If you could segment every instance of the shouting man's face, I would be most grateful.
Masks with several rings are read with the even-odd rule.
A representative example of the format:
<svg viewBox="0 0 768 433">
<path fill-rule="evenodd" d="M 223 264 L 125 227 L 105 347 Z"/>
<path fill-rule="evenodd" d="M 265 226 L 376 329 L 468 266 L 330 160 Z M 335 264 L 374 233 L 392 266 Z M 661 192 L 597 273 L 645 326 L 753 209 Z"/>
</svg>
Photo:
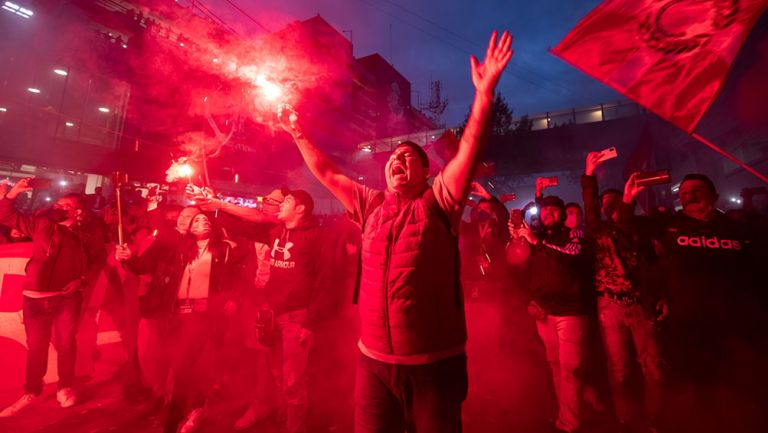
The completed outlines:
<svg viewBox="0 0 768 433">
<path fill-rule="evenodd" d="M 403 146 L 396 149 L 390 156 L 385 166 L 385 177 L 389 191 L 401 192 L 408 191 L 421 187 L 426 182 L 428 175 L 428 167 L 425 167 L 421 159 L 415 150 L 409 146 Z"/>
</svg>

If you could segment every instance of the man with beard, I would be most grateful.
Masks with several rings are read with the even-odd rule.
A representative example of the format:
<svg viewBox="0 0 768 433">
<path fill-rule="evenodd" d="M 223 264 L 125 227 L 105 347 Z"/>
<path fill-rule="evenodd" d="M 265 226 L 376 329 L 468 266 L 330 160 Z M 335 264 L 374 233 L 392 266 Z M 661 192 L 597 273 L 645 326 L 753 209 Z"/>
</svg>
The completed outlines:
<svg viewBox="0 0 768 433">
<path fill-rule="evenodd" d="M 555 426 L 558 431 L 573 432 L 578 430 L 582 421 L 581 396 L 583 385 L 583 369 L 585 361 L 588 323 L 588 288 L 584 276 L 586 272 L 582 244 L 583 234 L 578 230 L 572 230 L 564 226 L 564 203 L 559 197 L 546 196 L 537 200 L 542 229 L 536 233 L 525 224 L 520 228 L 509 224 L 510 236 L 524 239 L 532 246 L 526 267 L 529 293 L 532 299 L 528 307 L 529 314 L 535 319 L 538 332 L 545 347 L 547 359 L 550 364 L 559 410 Z"/>
<path fill-rule="evenodd" d="M 357 183 L 348 177 L 305 135 L 297 113 L 284 105 L 278 114 L 283 127 L 293 138 L 311 172 L 343 205 L 363 231 L 360 282 L 357 291 L 361 324 L 361 336 L 358 345 L 361 352 L 356 383 L 355 431 L 359 433 L 416 431 L 421 432 L 460 432 L 462 428 L 461 407 L 467 393 L 466 332 L 463 299 L 459 277 L 458 222 L 489 126 L 494 89 L 512 54 L 510 35 L 506 32 L 497 40 L 497 34 L 493 33 L 482 65 L 473 55 L 471 59 L 472 79 L 476 89 L 475 100 L 457 152 L 430 185 L 428 181 L 429 161 L 425 151 L 416 143 L 405 141 L 394 149 L 385 165 L 386 191 L 376 190 Z"/>
<path fill-rule="evenodd" d="M 23 292 L 23 315 L 28 348 L 26 367 L 25 394 L 18 400 L 0 413 L 0 417 L 11 416 L 29 405 L 39 397 L 43 390 L 43 378 L 47 369 L 48 349 L 53 329 L 57 354 L 57 363 L 59 379 L 56 397 L 61 407 L 66 408 L 75 405 L 78 399 L 72 389 L 75 372 L 76 350 L 76 336 L 84 291 L 93 283 L 102 267 L 105 253 L 103 239 L 83 227 L 84 198 L 76 194 L 65 194 L 50 208 L 29 216 L 19 215 L 15 209 L 15 200 L 19 195 L 32 189 L 29 185 L 30 177 L 16 183 L 0 202 L 0 223 L 13 227 L 33 240 L 33 254 L 27 265 Z"/>
<path fill-rule="evenodd" d="M 263 290 L 274 327 L 275 341 L 271 342 L 272 356 L 272 370 L 277 387 L 281 390 L 281 395 L 276 399 L 280 410 L 285 405 L 286 431 L 290 433 L 302 433 L 307 431 L 308 395 L 306 370 L 314 335 L 328 308 L 328 293 L 323 281 L 325 260 L 323 253 L 327 243 L 317 220 L 313 214 L 314 202 L 310 194 L 303 190 L 276 190 L 262 200 L 261 209 L 243 208 L 214 198 L 212 191 L 205 195 L 195 195 L 194 189 L 187 190 L 201 206 L 210 210 L 219 210 L 247 221 L 259 223 L 254 237 L 260 243 L 268 245 L 269 274 Z M 265 397 L 263 389 L 235 424 L 235 430 L 244 430 L 271 414 L 276 403 Z"/>
</svg>

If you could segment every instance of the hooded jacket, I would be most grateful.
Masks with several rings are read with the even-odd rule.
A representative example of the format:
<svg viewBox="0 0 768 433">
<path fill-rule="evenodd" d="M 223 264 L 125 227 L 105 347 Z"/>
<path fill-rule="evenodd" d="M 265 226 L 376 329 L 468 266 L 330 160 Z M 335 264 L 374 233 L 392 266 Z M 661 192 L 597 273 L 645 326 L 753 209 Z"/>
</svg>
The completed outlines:
<svg viewBox="0 0 768 433">
<path fill-rule="evenodd" d="M 314 331 L 322 318 L 325 308 L 322 283 L 325 272 L 324 261 L 328 259 L 321 253 L 326 246 L 322 231 L 315 217 L 304 217 L 297 227 L 288 229 L 284 224 L 276 225 L 262 241 L 269 247 L 268 258 L 270 265 L 269 278 L 264 289 L 268 303 L 276 315 L 304 309 L 308 310 L 302 327 Z"/>
<path fill-rule="evenodd" d="M 0 223 L 15 228 L 33 240 L 33 253 L 27 265 L 23 292 L 57 293 L 62 292 L 67 285 L 80 278 L 86 286 L 95 280 L 103 265 L 106 252 L 103 241 L 96 230 L 89 230 L 80 223 L 67 227 L 52 220 L 44 210 L 29 216 L 18 214 L 15 209 L 15 200 L 0 199 Z"/>
</svg>

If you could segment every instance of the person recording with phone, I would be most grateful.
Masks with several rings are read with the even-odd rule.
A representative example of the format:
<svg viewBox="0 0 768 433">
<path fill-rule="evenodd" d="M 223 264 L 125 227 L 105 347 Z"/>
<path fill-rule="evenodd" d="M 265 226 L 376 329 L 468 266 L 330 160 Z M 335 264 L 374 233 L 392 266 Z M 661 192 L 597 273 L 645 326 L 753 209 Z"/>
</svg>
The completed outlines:
<svg viewBox="0 0 768 433">
<path fill-rule="evenodd" d="M 25 392 L 20 399 L 0 412 L 0 417 L 11 416 L 33 403 L 43 391 L 43 378 L 47 369 L 48 351 L 52 330 L 57 351 L 57 363 L 59 380 L 56 398 L 61 407 L 67 408 L 76 404 L 77 398 L 72 388 L 75 374 L 76 348 L 76 337 L 83 299 L 83 292 L 93 284 L 103 265 L 105 257 L 105 243 L 96 230 L 88 230 L 84 216 L 85 201 L 81 195 L 67 194 L 58 199 L 51 208 L 44 209 L 30 216 L 19 214 L 15 208 L 16 199 L 22 194 L 33 189 L 30 185 L 35 185 L 30 177 L 19 181 L 6 193 L 7 185 L 0 186 L 0 224 L 8 225 L 33 240 L 33 254 L 27 265 L 23 293 L 23 315 L 28 348 L 26 366 Z"/>
<path fill-rule="evenodd" d="M 509 218 L 509 213 L 504 205 L 500 200 L 489 193 L 479 182 L 472 182 L 470 194 L 480 197 L 471 212 L 469 222 L 462 222 L 460 229 L 460 249 L 462 269 L 461 276 L 463 285 L 469 299 L 499 295 L 506 271 L 506 261 L 504 257 L 505 247 L 510 235 L 504 224 Z M 502 198 L 511 199 L 515 195 L 506 195 Z M 471 199 L 467 203 L 474 203 Z"/>
<path fill-rule="evenodd" d="M 581 397 L 583 382 L 582 372 L 585 364 L 588 321 L 588 285 L 585 277 L 585 253 L 582 243 L 583 233 L 578 230 L 571 230 L 564 225 L 565 205 L 558 196 L 544 196 L 537 199 L 542 229 L 534 232 L 523 219 L 519 224 L 510 221 L 509 227 L 511 238 L 525 240 L 530 246 L 530 253 L 524 266 L 527 273 L 527 287 L 531 300 L 528 306 L 528 312 L 535 319 L 538 332 L 546 351 L 546 356 L 550 366 L 559 408 L 555 428 L 560 431 L 573 432 L 578 430 L 582 422 Z M 507 252 L 512 254 L 512 247 Z"/>
<path fill-rule="evenodd" d="M 581 181 L 586 220 L 586 236 L 595 255 L 594 274 L 599 329 L 605 350 L 609 381 L 616 417 L 623 428 L 643 429 L 657 426 L 662 386 L 663 360 L 655 324 L 667 317 L 667 304 L 660 294 L 660 282 L 653 279 L 657 260 L 651 238 L 634 215 L 635 197 L 644 187 L 637 184 L 638 174 L 633 174 L 626 182 L 623 195 L 617 190 L 609 189 L 599 196 L 596 169 L 606 161 L 605 151 L 588 153 L 585 171 Z M 633 363 L 633 351 L 643 375 L 645 396 L 644 414 L 639 410 L 632 397 L 629 384 Z"/>
</svg>

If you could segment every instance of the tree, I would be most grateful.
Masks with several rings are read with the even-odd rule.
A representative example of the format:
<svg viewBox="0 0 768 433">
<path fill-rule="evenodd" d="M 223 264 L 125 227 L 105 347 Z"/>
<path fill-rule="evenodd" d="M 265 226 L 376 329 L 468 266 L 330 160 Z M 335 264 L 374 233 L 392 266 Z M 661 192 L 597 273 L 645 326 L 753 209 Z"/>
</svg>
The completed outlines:
<svg viewBox="0 0 768 433">
<path fill-rule="evenodd" d="M 515 135 L 523 135 L 531 131 L 533 126 L 533 122 L 529 118 L 527 114 L 520 118 L 520 119 L 517 123 L 517 125 L 512 132 Z"/>
<path fill-rule="evenodd" d="M 502 137 L 511 135 L 515 130 L 513 123 L 513 111 L 509 106 L 506 100 L 498 91 L 494 96 L 494 100 L 492 106 L 492 113 L 491 122 L 492 126 L 491 133 L 493 136 Z M 463 133 L 465 127 L 469 118 L 469 111 L 461 125 L 457 129 L 457 135 L 460 137 Z"/>
</svg>

